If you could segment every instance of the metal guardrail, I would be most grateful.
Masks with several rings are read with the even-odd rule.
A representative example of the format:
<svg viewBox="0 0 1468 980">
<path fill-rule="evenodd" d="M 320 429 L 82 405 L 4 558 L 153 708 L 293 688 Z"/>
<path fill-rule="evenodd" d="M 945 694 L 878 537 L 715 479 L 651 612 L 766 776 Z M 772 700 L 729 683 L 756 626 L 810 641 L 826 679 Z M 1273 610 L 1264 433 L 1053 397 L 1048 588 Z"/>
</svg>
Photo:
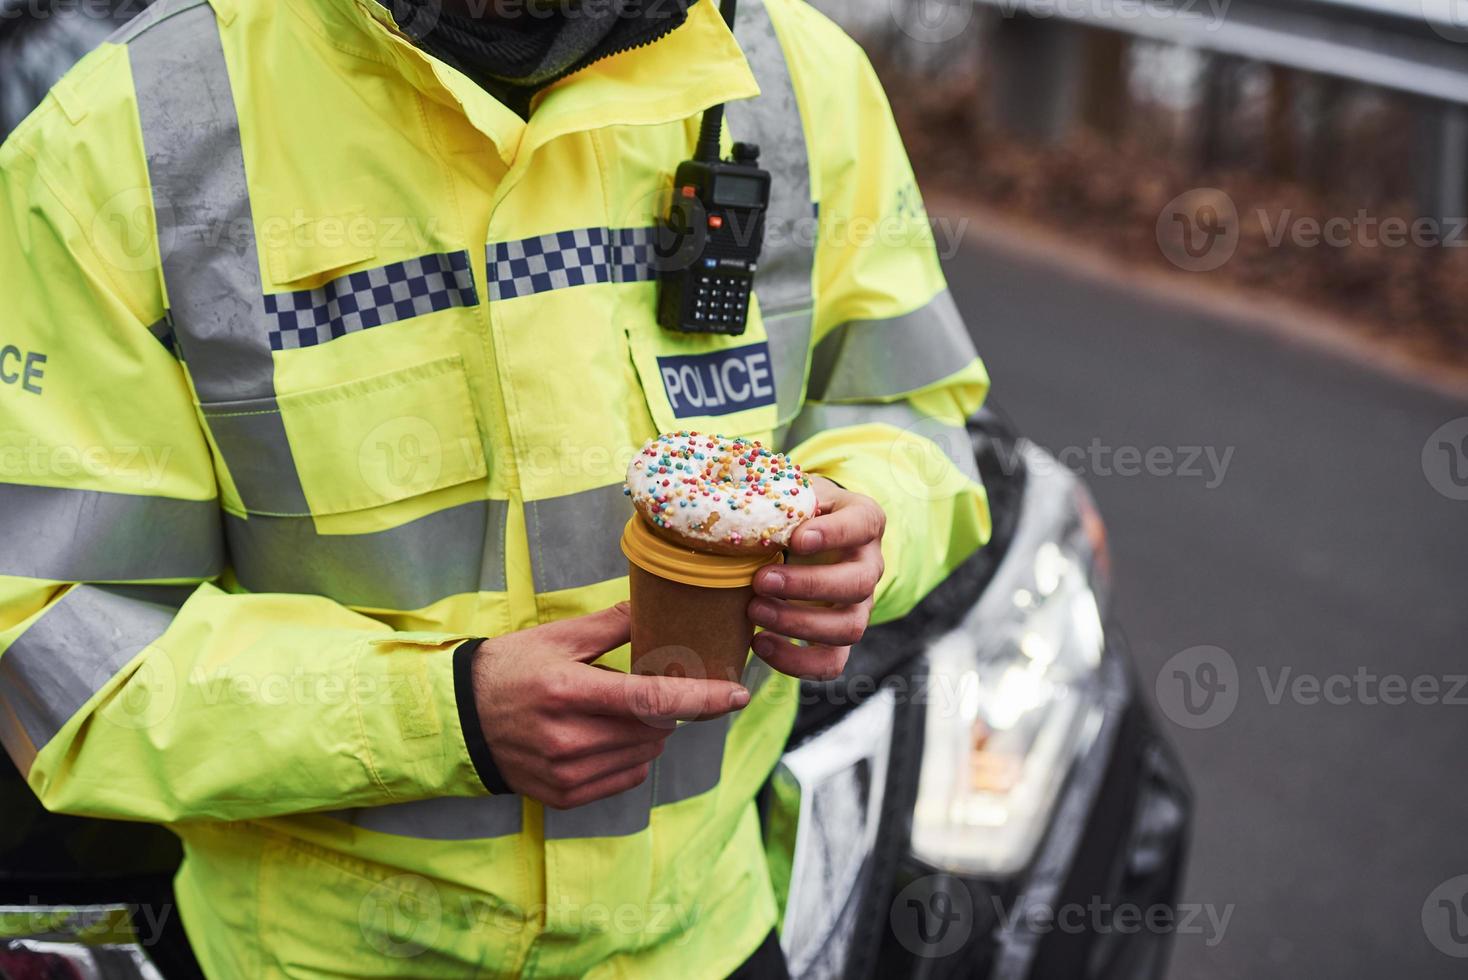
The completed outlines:
<svg viewBox="0 0 1468 980">
<path fill-rule="evenodd" d="M 972 0 L 978 6 L 996 9 L 1006 16 L 1017 15 L 1068 22 L 1340 78 L 1446 102 L 1468 105 L 1468 15 L 1455 22 L 1452 13 L 1456 0 L 1124 0 Z"/>
<path fill-rule="evenodd" d="M 1082 84 L 1080 34 L 1095 31 L 1180 46 L 1225 60 L 1252 61 L 1403 94 L 1415 100 L 1416 136 L 1402 151 L 1402 167 L 1409 168 L 1421 215 L 1444 219 L 1468 216 L 1468 0 L 839 0 L 860 9 L 884 3 L 900 31 L 918 42 L 955 40 L 977 13 L 986 14 L 995 37 L 989 45 L 993 68 L 990 96 L 1005 126 L 1047 141 L 1064 133 L 1075 113 Z"/>
</svg>

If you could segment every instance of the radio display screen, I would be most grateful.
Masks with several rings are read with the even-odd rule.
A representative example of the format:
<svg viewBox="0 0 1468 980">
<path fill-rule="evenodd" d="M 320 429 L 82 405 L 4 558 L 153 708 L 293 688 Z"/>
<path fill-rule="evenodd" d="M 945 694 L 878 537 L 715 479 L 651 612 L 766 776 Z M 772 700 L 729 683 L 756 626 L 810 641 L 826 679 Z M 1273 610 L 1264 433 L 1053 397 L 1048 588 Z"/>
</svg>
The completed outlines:
<svg viewBox="0 0 1468 980">
<path fill-rule="evenodd" d="M 741 207 L 751 207 L 762 206 L 765 202 L 765 192 L 766 182 L 762 178 L 733 175 L 721 175 L 715 181 L 714 198 L 715 204 Z"/>
</svg>

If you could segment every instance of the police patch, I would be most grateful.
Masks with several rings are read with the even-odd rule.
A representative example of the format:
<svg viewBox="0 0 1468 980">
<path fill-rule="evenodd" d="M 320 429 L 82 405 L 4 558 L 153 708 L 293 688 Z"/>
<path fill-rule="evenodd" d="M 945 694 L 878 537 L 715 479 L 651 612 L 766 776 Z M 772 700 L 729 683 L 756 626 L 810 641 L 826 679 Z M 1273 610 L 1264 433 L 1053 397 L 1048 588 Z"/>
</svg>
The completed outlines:
<svg viewBox="0 0 1468 980">
<path fill-rule="evenodd" d="M 661 357 L 657 359 L 660 376 L 675 417 L 719 415 L 775 404 L 776 394 L 768 343 L 760 343 L 702 354 Z"/>
</svg>

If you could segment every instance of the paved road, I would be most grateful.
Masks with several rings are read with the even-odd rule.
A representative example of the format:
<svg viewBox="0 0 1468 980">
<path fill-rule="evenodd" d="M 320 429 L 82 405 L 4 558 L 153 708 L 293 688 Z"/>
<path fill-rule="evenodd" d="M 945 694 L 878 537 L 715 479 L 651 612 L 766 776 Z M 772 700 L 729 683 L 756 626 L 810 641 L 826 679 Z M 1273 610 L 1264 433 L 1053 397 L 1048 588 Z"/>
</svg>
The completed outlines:
<svg viewBox="0 0 1468 980">
<path fill-rule="evenodd" d="M 1382 675 L 1444 679 L 1439 702 L 1468 670 L 1468 505 L 1437 493 L 1425 475 L 1422 448 L 1439 424 L 1468 414 L 1465 404 L 1118 289 L 1077 280 L 1062 270 L 970 247 L 950 262 L 949 276 L 995 379 L 995 396 L 1028 435 L 1055 451 L 1065 449 L 1087 474 L 1113 535 L 1120 615 L 1134 642 L 1147 695 L 1190 723 L 1219 723 L 1191 730 L 1163 717 L 1196 786 L 1199 808 L 1186 901 L 1234 909 L 1222 940 L 1209 947 L 1204 936 L 1179 936 L 1171 976 L 1185 980 L 1260 978 L 1423 978 L 1468 976 L 1468 959 L 1452 959 L 1432 945 L 1422 921 L 1424 904 L 1440 883 L 1468 872 L 1468 688 L 1456 692 L 1459 703 L 1379 703 L 1399 693 Z M 1153 683 L 1170 657 L 1198 646 L 1222 648 L 1189 655 L 1240 678 L 1201 715 L 1188 714 L 1171 663 L 1159 688 Z M 1160 450 L 1211 446 L 1216 463 L 1199 462 L 1203 475 L 1133 475 L 1125 446 L 1156 450 L 1151 470 L 1165 471 Z M 1285 669 L 1287 686 L 1306 674 L 1319 679 L 1339 704 L 1278 688 Z M 1433 900 L 1439 943 L 1468 957 L 1468 937 L 1456 947 Z M 1419 701 L 1433 701 L 1429 687 L 1418 686 Z"/>
</svg>

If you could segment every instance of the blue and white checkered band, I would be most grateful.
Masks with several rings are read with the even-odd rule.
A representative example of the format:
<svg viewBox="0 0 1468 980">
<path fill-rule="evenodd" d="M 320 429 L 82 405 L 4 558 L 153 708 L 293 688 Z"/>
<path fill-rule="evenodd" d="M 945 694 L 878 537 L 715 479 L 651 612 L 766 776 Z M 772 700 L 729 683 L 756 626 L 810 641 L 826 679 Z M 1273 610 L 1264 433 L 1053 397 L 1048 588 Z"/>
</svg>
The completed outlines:
<svg viewBox="0 0 1468 980">
<path fill-rule="evenodd" d="M 499 301 L 559 289 L 595 283 L 648 281 L 655 277 L 653 246 L 655 229 L 647 227 L 622 229 L 592 228 L 564 231 L 509 242 L 491 243 L 487 250 L 489 299 Z"/>
<path fill-rule="evenodd" d="M 479 302 L 467 251 L 435 254 L 349 274 L 315 289 L 264 296 L 265 309 L 275 322 L 270 331 L 271 349 L 279 351 L 318 345 L 351 333 L 455 307 L 473 307 Z"/>
</svg>

